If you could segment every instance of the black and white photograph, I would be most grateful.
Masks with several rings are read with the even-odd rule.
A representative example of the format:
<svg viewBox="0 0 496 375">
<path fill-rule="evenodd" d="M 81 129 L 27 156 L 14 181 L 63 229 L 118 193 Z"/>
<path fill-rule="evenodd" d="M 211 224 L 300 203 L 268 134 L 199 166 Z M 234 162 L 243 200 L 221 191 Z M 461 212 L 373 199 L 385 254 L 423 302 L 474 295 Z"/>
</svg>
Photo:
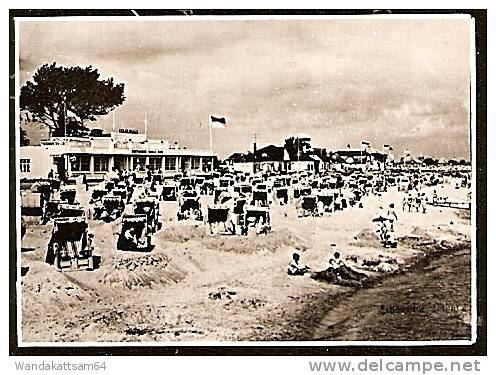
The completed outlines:
<svg viewBox="0 0 496 375">
<path fill-rule="evenodd" d="M 383 12 L 355 13 L 209 12 L 179 11 L 172 15 L 135 10 L 102 16 L 14 12 L 14 103 L 11 130 L 15 137 L 11 170 L 16 232 L 11 244 L 14 283 L 15 339 L 19 348 L 72 347 L 75 351 L 89 347 L 249 347 L 332 347 L 420 346 L 467 347 L 479 343 L 486 323 L 479 290 L 486 287 L 478 266 L 485 263 L 485 248 L 479 248 L 478 204 L 485 200 L 485 160 L 478 166 L 479 141 L 485 145 L 485 121 L 479 119 L 478 63 L 477 18 L 468 12 Z"/>
</svg>

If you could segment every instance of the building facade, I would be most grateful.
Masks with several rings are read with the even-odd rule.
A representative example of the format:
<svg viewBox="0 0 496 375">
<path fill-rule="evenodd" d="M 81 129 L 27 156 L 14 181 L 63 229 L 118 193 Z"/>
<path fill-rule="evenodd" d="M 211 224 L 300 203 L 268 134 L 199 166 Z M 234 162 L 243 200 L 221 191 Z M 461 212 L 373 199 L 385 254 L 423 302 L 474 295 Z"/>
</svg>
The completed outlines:
<svg viewBox="0 0 496 375">
<path fill-rule="evenodd" d="M 179 173 L 191 175 L 212 171 L 216 157 L 213 153 L 203 150 L 195 150 L 179 147 L 177 143 L 171 144 L 165 140 L 157 140 L 147 139 L 145 135 L 126 129 L 121 129 L 117 132 L 113 132 L 99 136 L 69 137 L 53 137 L 47 140 L 41 141 L 39 146 L 30 146 L 20 147 L 20 178 L 35 178 L 46 177 L 51 169 L 56 175 L 72 177 L 82 175 L 94 177 L 102 176 L 106 173 L 113 170 L 145 171 L 149 169 L 156 171 L 160 170 L 165 175 L 173 175 Z"/>
<path fill-rule="evenodd" d="M 320 157 L 312 151 L 310 138 L 298 138 L 292 137 L 285 140 L 284 146 L 268 145 L 258 149 L 254 145 L 254 151 L 245 153 L 234 153 L 226 159 L 227 164 L 235 171 L 242 172 L 273 172 L 282 173 L 308 171 L 317 172 L 321 171 L 324 165 Z"/>
</svg>

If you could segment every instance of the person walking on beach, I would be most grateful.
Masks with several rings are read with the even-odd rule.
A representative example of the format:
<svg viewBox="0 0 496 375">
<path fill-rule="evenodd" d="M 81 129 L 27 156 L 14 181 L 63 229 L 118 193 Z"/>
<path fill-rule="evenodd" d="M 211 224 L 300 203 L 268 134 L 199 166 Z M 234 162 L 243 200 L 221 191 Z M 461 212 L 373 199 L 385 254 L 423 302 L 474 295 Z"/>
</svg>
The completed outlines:
<svg viewBox="0 0 496 375">
<path fill-rule="evenodd" d="M 416 188 L 415 193 L 415 204 L 416 212 L 419 212 L 421 208 L 421 194 L 418 189 L 419 188 Z"/>
<path fill-rule="evenodd" d="M 421 196 L 421 205 L 422 213 L 424 214 L 426 213 L 427 205 L 427 197 L 425 193 L 422 193 Z"/>
<path fill-rule="evenodd" d="M 386 216 L 387 222 L 387 228 L 389 232 L 394 232 L 394 222 L 398 220 L 398 217 L 395 211 L 394 207 L 394 203 L 390 203 Z"/>
<path fill-rule="evenodd" d="M 377 227 L 376 232 L 378 235 L 381 242 L 381 243 L 385 243 L 387 240 L 387 226 L 386 224 L 387 218 L 382 206 L 379 206 L 377 211 L 374 216 L 372 220 L 373 223 L 376 223 Z"/>
<path fill-rule="evenodd" d="M 395 247 L 394 228 L 394 222 L 398 221 L 398 217 L 395 211 L 394 207 L 394 203 L 390 203 L 386 216 L 387 221 L 384 223 L 386 224 L 385 243 L 386 247 Z"/>
<path fill-rule="evenodd" d="M 409 190 L 408 193 L 407 201 L 408 211 L 409 212 L 413 209 L 414 201 L 414 195 L 412 190 Z"/>
</svg>

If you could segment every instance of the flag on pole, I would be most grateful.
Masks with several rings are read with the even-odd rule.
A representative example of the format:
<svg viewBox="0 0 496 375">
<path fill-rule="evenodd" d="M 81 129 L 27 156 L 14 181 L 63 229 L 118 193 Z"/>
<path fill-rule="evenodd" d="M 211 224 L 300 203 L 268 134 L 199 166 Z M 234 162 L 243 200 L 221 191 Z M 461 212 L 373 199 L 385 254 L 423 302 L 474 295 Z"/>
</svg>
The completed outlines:
<svg viewBox="0 0 496 375">
<path fill-rule="evenodd" d="M 224 128 L 227 126 L 228 122 L 227 118 L 224 116 L 214 115 L 210 115 L 209 117 L 209 121 L 212 128 Z"/>
</svg>

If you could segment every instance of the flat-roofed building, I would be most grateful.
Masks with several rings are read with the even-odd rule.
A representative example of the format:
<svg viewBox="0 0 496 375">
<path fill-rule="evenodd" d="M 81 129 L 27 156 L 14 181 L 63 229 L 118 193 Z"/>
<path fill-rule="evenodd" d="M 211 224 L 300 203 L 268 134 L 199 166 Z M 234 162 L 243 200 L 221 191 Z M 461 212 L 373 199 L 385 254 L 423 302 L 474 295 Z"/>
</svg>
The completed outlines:
<svg viewBox="0 0 496 375">
<path fill-rule="evenodd" d="M 92 176 L 102 175 L 114 169 L 144 172 L 147 168 L 156 171 L 160 170 L 164 175 L 182 173 L 190 175 L 212 171 L 214 166 L 215 155 L 209 151 L 203 150 L 196 150 L 178 146 L 177 142 L 171 143 L 166 140 L 147 139 L 146 134 L 140 134 L 130 129 L 120 129 L 119 131 L 95 136 L 67 137 L 54 137 L 41 141 L 39 146 L 32 146 L 20 147 L 20 178 L 46 177 L 51 170 L 60 176 L 64 174 L 70 177 L 83 175 Z"/>
</svg>

